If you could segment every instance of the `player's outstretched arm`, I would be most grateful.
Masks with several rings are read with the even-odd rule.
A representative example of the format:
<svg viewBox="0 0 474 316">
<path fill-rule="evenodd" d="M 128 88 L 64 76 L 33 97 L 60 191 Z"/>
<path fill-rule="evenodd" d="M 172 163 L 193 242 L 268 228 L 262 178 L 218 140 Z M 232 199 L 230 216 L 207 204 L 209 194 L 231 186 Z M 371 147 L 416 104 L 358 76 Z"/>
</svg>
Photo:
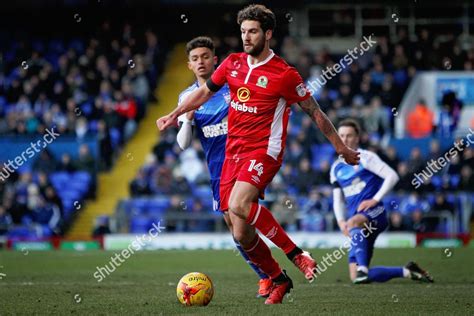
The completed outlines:
<svg viewBox="0 0 474 316">
<path fill-rule="evenodd" d="M 335 148 L 336 152 L 343 157 L 348 164 L 354 165 L 358 164 L 360 157 L 359 152 L 353 150 L 348 147 L 343 143 L 336 130 L 334 126 L 325 113 L 321 110 L 319 105 L 313 97 L 309 97 L 309 98 L 305 100 L 298 103 L 301 108 L 307 113 L 332 144 Z"/>
<path fill-rule="evenodd" d="M 211 98 L 211 96 L 214 94 L 205 84 L 200 87 L 189 94 L 181 104 L 173 111 L 167 115 L 160 118 L 156 121 L 157 126 L 160 131 L 164 131 L 169 127 L 177 124 L 177 118 L 181 115 L 185 113 L 199 108 L 203 104 Z"/>
</svg>

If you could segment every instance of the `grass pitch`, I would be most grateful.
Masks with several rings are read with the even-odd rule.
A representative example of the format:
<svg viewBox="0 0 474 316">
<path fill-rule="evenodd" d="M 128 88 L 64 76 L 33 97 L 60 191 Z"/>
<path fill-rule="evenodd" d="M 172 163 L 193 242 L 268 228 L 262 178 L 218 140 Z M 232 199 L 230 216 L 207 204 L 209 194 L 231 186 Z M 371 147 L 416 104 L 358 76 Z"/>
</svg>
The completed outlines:
<svg viewBox="0 0 474 316">
<path fill-rule="evenodd" d="M 257 277 L 237 254 L 231 251 L 147 251 L 134 254 L 114 272 L 100 283 L 92 276 L 98 266 L 104 266 L 115 253 L 100 251 L 76 252 L 59 251 L 26 253 L 9 251 L 0 251 L 0 314 L 83 315 L 190 315 L 298 315 L 331 314 L 429 314 L 474 315 L 474 279 L 473 274 L 474 248 L 453 249 L 451 255 L 443 249 L 376 249 L 372 265 L 403 265 L 410 260 L 415 260 L 435 277 L 435 284 L 416 283 L 410 280 L 398 279 L 383 283 L 356 286 L 349 283 L 346 257 L 330 267 L 310 285 L 278 249 L 273 251 L 279 261 L 293 279 L 295 287 L 281 306 L 265 306 L 262 299 L 255 298 L 257 287 Z M 181 276 L 193 270 L 208 274 L 214 282 L 215 294 L 211 303 L 206 307 L 184 307 L 176 301 L 176 285 Z M 332 249 L 319 249 L 311 251 L 317 260 Z"/>
</svg>

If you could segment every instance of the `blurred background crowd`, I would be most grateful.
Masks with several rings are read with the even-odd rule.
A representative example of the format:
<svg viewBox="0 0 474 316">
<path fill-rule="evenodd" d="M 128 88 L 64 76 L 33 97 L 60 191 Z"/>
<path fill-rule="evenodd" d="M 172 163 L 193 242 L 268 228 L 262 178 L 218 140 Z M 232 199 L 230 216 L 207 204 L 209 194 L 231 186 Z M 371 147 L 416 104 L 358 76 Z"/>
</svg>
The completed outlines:
<svg viewBox="0 0 474 316">
<path fill-rule="evenodd" d="M 72 152 L 54 152 L 46 148 L 28 165 L 7 176 L 0 183 L 0 233 L 12 237 L 33 236 L 46 237 L 64 234 L 84 200 L 97 198 L 97 174 L 109 171 L 147 113 L 147 107 L 158 101 L 154 95 L 170 51 L 172 36 L 165 27 L 147 28 L 144 23 L 132 23 L 117 19 L 102 19 L 97 26 L 89 27 L 87 33 L 37 37 L 30 34 L 0 32 L 0 138 L 8 140 L 42 136 L 48 128 L 53 128 L 76 144 Z M 395 189 L 384 201 L 390 213 L 390 231 L 449 232 L 453 224 L 458 232 L 466 232 L 464 208 L 473 203 L 474 180 L 473 169 L 473 149 L 465 146 L 448 164 L 416 190 L 412 183 L 414 175 L 421 172 L 429 160 L 445 155 L 439 140 L 453 137 L 464 103 L 454 92 L 448 90 L 443 97 L 441 110 L 435 114 L 421 99 L 406 117 L 406 132 L 410 139 L 432 138 L 429 151 L 413 146 L 409 155 L 399 155 L 400 148 L 391 144 L 398 107 L 410 83 L 418 72 L 435 70 L 472 71 L 474 60 L 474 48 L 466 46 L 460 35 L 453 32 L 441 36 L 428 28 L 418 29 L 415 40 L 410 37 L 406 28 L 400 27 L 392 38 L 383 33 L 375 36 L 377 44 L 313 94 L 335 125 L 346 117 L 356 118 L 362 124 L 361 146 L 377 153 L 399 174 L 400 180 Z M 117 229 L 134 233 L 146 231 L 150 216 L 167 218 L 167 230 L 172 231 L 215 231 L 218 214 L 213 214 L 208 172 L 200 144 L 196 139 L 188 150 L 181 151 L 176 144 L 176 129 L 162 134 L 129 186 L 130 197 L 118 204 L 118 214 L 126 213 L 126 222 Z M 288 231 L 332 231 L 337 229 L 333 216 L 329 170 L 335 158 L 334 150 L 312 122 L 298 107 L 292 106 L 284 165 L 268 189 L 265 202 Z M 281 31 L 277 33 L 272 44 L 274 50 L 296 68 L 306 82 L 314 82 L 327 67 L 331 67 L 344 56 L 332 51 L 329 45 L 315 50 L 288 33 L 288 26 L 282 23 Z M 217 19 L 214 40 L 220 62 L 230 53 L 242 51 L 233 14 L 227 13 Z M 97 235 L 109 231 L 109 218 L 98 219 Z M 97 142 L 97 151 L 87 142 L 89 138 Z M 192 34 L 179 35 L 185 41 L 190 39 Z"/>
</svg>

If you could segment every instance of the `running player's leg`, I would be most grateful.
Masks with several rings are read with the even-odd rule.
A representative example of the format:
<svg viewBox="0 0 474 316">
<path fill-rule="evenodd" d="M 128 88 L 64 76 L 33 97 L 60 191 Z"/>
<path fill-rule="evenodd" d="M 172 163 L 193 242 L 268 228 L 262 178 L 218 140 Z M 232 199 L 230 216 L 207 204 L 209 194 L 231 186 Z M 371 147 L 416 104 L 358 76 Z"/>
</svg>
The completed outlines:
<svg viewBox="0 0 474 316">
<path fill-rule="evenodd" d="M 229 210 L 229 214 L 233 227 L 234 236 L 240 243 L 252 262 L 253 262 L 273 280 L 273 285 L 265 304 L 274 304 L 281 303 L 285 294 L 289 292 L 293 286 L 292 281 L 280 267 L 276 261 L 272 256 L 271 252 L 268 246 L 259 236 L 255 231 L 255 227 L 248 224 L 246 219 L 235 211 L 240 206 L 237 206 L 237 197 L 244 204 L 250 204 L 258 198 L 259 194 L 259 190 L 248 183 L 249 187 L 245 192 L 232 190 L 231 197 L 228 204 Z"/>
<path fill-rule="evenodd" d="M 272 285 L 268 294 L 270 301 L 265 304 L 273 304 L 282 302 L 284 294 L 288 292 L 292 287 L 292 282 L 281 269 L 272 256 L 270 250 L 264 241 L 259 238 L 255 231 L 255 228 L 246 223 L 245 219 L 240 218 L 233 213 L 229 211 L 229 201 L 241 167 L 244 161 L 237 159 L 226 159 L 223 166 L 220 187 L 220 195 L 221 209 L 229 214 L 230 221 L 232 224 L 232 232 L 234 237 L 240 244 L 251 261 L 267 275 L 271 278 L 272 282 L 279 282 Z M 259 195 L 258 189 L 252 188 L 246 198 L 251 201 L 257 200 Z M 275 299 L 274 291 L 281 294 Z"/>
<path fill-rule="evenodd" d="M 256 227 L 259 231 L 273 242 L 277 246 L 284 251 L 288 258 L 297 266 L 307 279 L 311 280 L 313 277 L 313 272 L 316 266 L 314 259 L 307 252 L 303 252 L 291 239 L 272 214 L 266 207 L 258 203 L 258 197 L 263 195 L 265 188 L 271 181 L 280 168 L 280 164 L 271 157 L 265 154 L 260 154 L 248 159 L 244 161 L 240 169 L 238 177 L 229 197 L 229 209 L 231 213 L 244 220 L 249 224 Z M 252 195 L 248 194 L 253 191 Z M 257 191 L 257 195 L 253 194 Z"/>
<path fill-rule="evenodd" d="M 245 260 L 249 266 L 253 269 L 260 279 L 268 279 L 269 277 L 259 268 L 253 263 L 250 260 L 248 256 L 238 241 L 233 237 L 234 243 L 240 254 Z M 229 217 L 229 216 L 228 212 L 224 213 L 224 219 L 232 235 L 233 235 L 233 231 L 232 224 Z"/>
</svg>

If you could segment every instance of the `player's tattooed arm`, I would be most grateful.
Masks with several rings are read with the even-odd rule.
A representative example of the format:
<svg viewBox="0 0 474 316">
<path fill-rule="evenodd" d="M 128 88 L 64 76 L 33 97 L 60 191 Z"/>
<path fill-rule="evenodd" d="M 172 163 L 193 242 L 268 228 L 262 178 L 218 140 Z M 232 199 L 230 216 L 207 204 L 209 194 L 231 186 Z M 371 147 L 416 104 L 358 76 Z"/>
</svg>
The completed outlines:
<svg viewBox="0 0 474 316">
<path fill-rule="evenodd" d="M 327 116 L 321 109 L 318 103 L 314 98 L 311 97 L 307 99 L 298 103 L 302 110 L 309 115 L 312 120 L 313 120 L 324 135 L 325 135 L 335 148 L 336 152 L 344 158 L 347 163 L 352 164 L 357 164 L 359 160 L 359 153 L 349 148 L 343 143 L 330 119 Z"/>
</svg>

